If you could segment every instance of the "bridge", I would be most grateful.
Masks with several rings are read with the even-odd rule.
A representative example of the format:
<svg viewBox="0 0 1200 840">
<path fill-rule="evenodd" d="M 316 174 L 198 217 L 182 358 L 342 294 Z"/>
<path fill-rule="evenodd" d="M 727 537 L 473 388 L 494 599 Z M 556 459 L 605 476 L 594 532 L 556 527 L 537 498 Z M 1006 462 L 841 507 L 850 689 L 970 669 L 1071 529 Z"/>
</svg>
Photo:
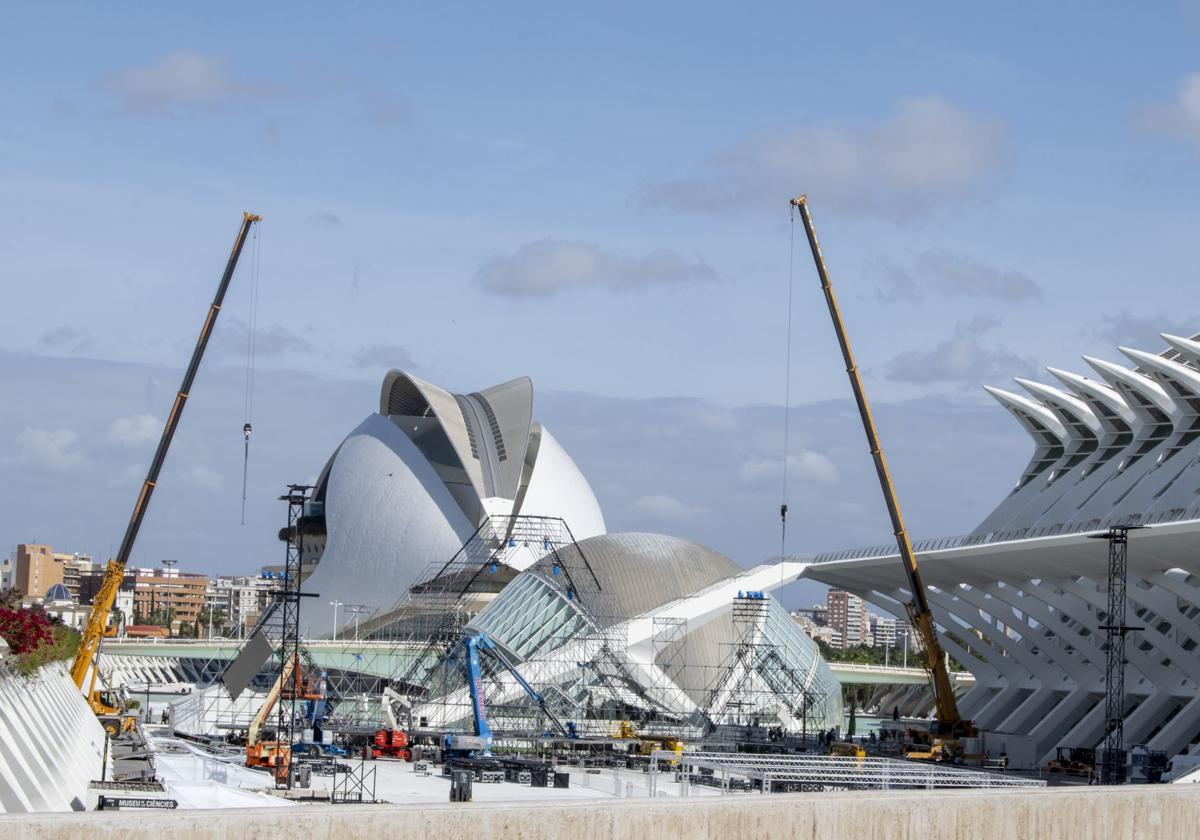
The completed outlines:
<svg viewBox="0 0 1200 840">
<path fill-rule="evenodd" d="M 125 676 L 123 682 L 141 683 L 204 682 L 213 679 L 226 663 L 235 657 L 243 642 L 237 639 L 108 639 L 104 642 L 101 656 L 102 670 L 111 677 L 115 672 Z M 317 640 L 303 643 L 316 663 L 323 669 L 380 677 L 393 677 L 410 663 L 416 649 L 391 641 Z M 921 668 L 829 662 L 830 669 L 843 685 L 900 686 L 927 686 L 927 673 Z M 970 688 L 976 679 L 968 672 L 952 672 L 951 677 L 957 690 Z"/>
</svg>

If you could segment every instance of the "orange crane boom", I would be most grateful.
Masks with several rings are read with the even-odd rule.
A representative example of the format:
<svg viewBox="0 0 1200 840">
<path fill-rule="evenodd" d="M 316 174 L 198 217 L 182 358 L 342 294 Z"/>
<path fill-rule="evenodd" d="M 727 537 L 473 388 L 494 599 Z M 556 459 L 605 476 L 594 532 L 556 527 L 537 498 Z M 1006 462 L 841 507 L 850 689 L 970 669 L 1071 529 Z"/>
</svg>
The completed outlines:
<svg viewBox="0 0 1200 840">
<path fill-rule="evenodd" d="M 803 195 L 790 201 L 799 211 L 834 327 L 887 508 L 898 548 L 906 573 L 911 600 L 905 605 L 911 622 L 926 651 L 926 667 L 931 681 L 940 736 L 961 737 L 973 734 L 974 728 L 968 721 L 964 721 L 959 711 L 912 545 L 904 525 L 893 482 L 880 442 L 864 387 L 853 354 L 842 317 L 828 274 L 809 210 L 807 196 Z"/>
<path fill-rule="evenodd" d="M 71 667 L 71 677 L 82 692 L 89 668 L 93 673 L 86 696 L 95 712 L 111 714 L 119 711 L 110 704 L 102 702 L 95 688 L 97 666 L 94 662 L 118 591 L 123 580 L 126 567 L 165 459 L 178 425 L 200 363 L 214 327 L 239 258 L 252 224 L 261 220 L 261 216 L 245 213 L 217 291 L 203 324 L 188 367 L 165 424 L 156 452 L 139 494 L 117 555 L 108 561 L 101 587 L 93 600 L 93 605 L 83 631 L 80 646 Z"/>
</svg>

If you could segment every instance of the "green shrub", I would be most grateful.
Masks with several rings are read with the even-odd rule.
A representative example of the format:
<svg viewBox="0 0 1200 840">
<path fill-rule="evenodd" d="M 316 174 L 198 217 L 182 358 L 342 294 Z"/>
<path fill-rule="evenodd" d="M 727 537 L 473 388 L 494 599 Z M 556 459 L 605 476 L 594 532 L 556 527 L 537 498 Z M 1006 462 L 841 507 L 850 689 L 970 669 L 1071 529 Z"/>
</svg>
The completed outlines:
<svg viewBox="0 0 1200 840">
<path fill-rule="evenodd" d="M 48 644 L 43 644 L 35 649 L 15 656 L 15 669 L 23 675 L 30 675 L 46 664 L 74 659 L 81 641 L 81 635 L 76 629 L 61 624 L 51 627 L 52 641 Z"/>
</svg>

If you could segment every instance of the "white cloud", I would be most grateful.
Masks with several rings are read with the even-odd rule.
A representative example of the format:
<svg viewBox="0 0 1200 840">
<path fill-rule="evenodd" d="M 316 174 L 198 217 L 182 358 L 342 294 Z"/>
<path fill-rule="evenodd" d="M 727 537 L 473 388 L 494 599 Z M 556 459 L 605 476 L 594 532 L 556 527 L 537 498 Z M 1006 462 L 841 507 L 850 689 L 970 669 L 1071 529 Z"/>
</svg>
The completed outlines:
<svg viewBox="0 0 1200 840">
<path fill-rule="evenodd" d="M 363 346 L 353 353 L 351 357 L 351 363 L 357 368 L 395 368 L 408 369 L 412 367 L 414 363 L 411 354 L 402 345 L 377 343 Z"/>
<path fill-rule="evenodd" d="M 544 239 L 525 244 L 514 254 L 494 257 L 480 268 L 474 279 L 476 286 L 491 294 L 515 298 L 551 297 L 562 291 L 580 288 L 598 288 L 613 292 L 629 291 L 657 285 L 676 285 L 714 282 L 719 279 L 716 271 L 699 258 L 690 259 L 673 251 L 658 249 L 641 256 L 629 256 L 585 242 Z"/>
<path fill-rule="evenodd" d="M 162 422 L 152 415 L 148 414 L 138 414 L 119 418 L 112 423 L 109 432 L 110 439 L 119 445 L 127 447 L 135 447 L 158 440 L 162 430 Z"/>
<path fill-rule="evenodd" d="M 935 248 L 916 254 L 910 268 L 896 264 L 885 258 L 873 260 L 873 270 L 882 278 L 875 290 L 877 298 L 885 302 L 919 302 L 925 299 L 927 289 L 939 296 L 957 296 L 975 299 L 988 298 L 1010 303 L 1042 298 L 1042 290 L 1038 283 L 1020 271 L 990 266 L 941 248 Z"/>
<path fill-rule="evenodd" d="M 700 413 L 696 418 L 702 427 L 710 431 L 725 432 L 737 431 L 739 424 L 736 416 L 733 412 L 723 409 L 712 409 Z"/>
<path fill-rule="evenodd" d="M 203 465 L 197 464 L 189 468 L 182 477 L 186 483 L 198 489 L 213 492 L 219 491 L 223 485 L 223 477 L 213 470 Z"/>
<path fill-rule="evenodd" d="M 146 475 L 146 465 L 130 464 L 121 470 L 116 472 L 110 471 L 107 480 L 107 484 L 112 487 L 131 488 L 139 485 Z"/>
<path fill-rule="evenodd" d="M 1138 116 L 1138 122 L 1142 128 L 1148 131 L 1172 136 L 1192 144 L 1200 152 L 1200 72 L 1193 72 L 1183 77 L 1178 84 L 1174 98 L 1166 102 L 1151 105 L 1143 109 Z"/>
<path fill-rule="evenodd" d="M 169 53 L 156 64 L 129 68 L 105 79 L 105 85 L 118 99 L 122 110 L 140 112 L 168 112 L 184 108 L 215 105 L 232 99 L 263 96 L 280 91 L 278 87 L 235 80 L 228 75 L 223 58 L 214 55 L 184 50 Z"/>
<path fill-rule="evenodd" d="M 17 435 L 16 442 L 20 458 L 51 469 L 64 469 L 80 464 L 84 461 L 84 456 L 78 447 L 78 435 L 73 431 L 64 429 L 50 430 L 27 428 Z"/>
<path fill-rule="evenodd" d="M 697 174 L 679 179 L 644 182 L 638 196 L 642 204 L 690 212 L 723 212 L 761 206 L 783 208 L 789 192 L 807 192 L 819 207 L 863 214 L 907 218 L 928 213 L 944 205 L 978 199 L 989 178 L 999 170 L 1005 158 L 1005 128 L 998 120 L 969 114 L 938 96 L 899 99 L 892 115 L 874 124 L 851 126 L 835 123 L 811 124 L 790 133 L 779 133 L 752 138 L 712 155 Z"/>
<path fill-rule="evenodd" d="M 802 450 L 787 457 L 789 481 L 793 481 L 821 484 L 832 484 L 838 480 L 838 471 L 836 466 L 826 455 L 810 450 Z M 768 480 L 781 480 L 783 464 L 782 459 L 761 458 L 744 461 L 739 470 L 739 476 L 743 482 L 753 484 Z"/>
<path fill-rule="evenodd" d="M 326 211 L 315 214 L 307 219 L 307 223 L 315 227 L 333 229 L 340 229 L 344 227 L 344 222 L 340 216 L 335 213 Z"/>
<path fill-rule="evenodd" d="M 259 358 L 270 358 L 314 353 L 315 348 L 307 339 L 279 324 L 264 325 L 259 324 L 255 332 L 254 339 L 254 355 Z M 235 317 L 230 317 L 219 324 L 216 329 L 210 353 L 215 356 L 223 358 L 244 358 L 247 348 L 249 329 L 247 322 Z"/>
<path fill-rule="evenodd" d="M 637 510 L 643 513 L 669 520 L 686 520 L 702 514 L 706 511 L 701 507 L 688 504 L 666 494 L 656 494 L 641 497 L 635 501 L 634 506 Z"/>
<path fill-rule="evenodd" d="M 96 340 L 86 328 L 78 328 L 68 325 L 63 325 L 56 328 L 43 332 L 37 340 L 37 346 L 53 355 L 87 354 L 93 352 L 96 348 Z"/>
<path fill-rule="evenodd" d="M 956 324 L 953 336 L 928 351 L 910 351 L 899 354 L 887 364 L 886 376 L 893 381 L 926 384 L 938 382 L 953 382 L 978 385 L 991 378 L 1006 378 L 1032 372 L 1037 367 L 1033 359 L 1021 356 L 999 346 L 987 347 L 981 340 L 984 334 L 997 326 L 999 322 L 990 316 L 977 316 L 969 322 Z"/>
<path fill-rule="evenodd" d="M 1129 346 L 1156 352 L 1167 346 L 1160 333 L 1191 337 L 1200 333 L 1200 313 L 1194 312 L 1189 314 L 1181 305 L 1178 310 L 1171 312 L 1162 311 L 1149 315 L 1136 315 L 1125 309 L 1113 314 L 1103 314 L 1091 331 L 1112 346 Z"/>
</svg>

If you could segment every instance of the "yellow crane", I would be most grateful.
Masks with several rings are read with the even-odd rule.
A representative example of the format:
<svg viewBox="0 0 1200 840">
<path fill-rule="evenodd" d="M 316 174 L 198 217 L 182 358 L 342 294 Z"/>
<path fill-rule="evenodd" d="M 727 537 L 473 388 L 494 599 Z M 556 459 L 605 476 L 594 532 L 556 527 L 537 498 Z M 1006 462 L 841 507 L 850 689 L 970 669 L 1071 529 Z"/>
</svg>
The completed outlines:
<svg viewBox="0 0 1200 840">
<path fill-rule="evenodd" d="M 223 303 L 224 298 L 252 224 L 261 220 L 261 216 L 245 213 L 217 291 L 203 324 L 188 367 L 165 424 L 152 462 L 137 499 L 117 555 L 109 561 L 83 631 L 80 646 L 71 667 L 71 677 L 82 692 L 90 670 L 92 675 L 85 694 L 93 711 L 105 720 L 106 727 L 114 735 L 118 725 L 127 729 L 127 721 L 117 724 L 114 719 L 124 712 L 113 698 L 107 697 L 95 688 L 99 666 L 97 657 L 117 593 L 122 583 L 129 558 L 189 394 L 200 363 Z"/>
<path fill-rule="evenodd" d="M 957 739 L 976 735 L 975 727 L 960 714 L 913 549 L 905 527 L 888 466 L 880 442 L 864 387 L 853 354 L 842 317 L 828 274 L 814 227 L 806 194 L 791 200 L 791 204 L 800 214 L 845 364 L 889 515 L 911 594 L 911 600 L 906 606 L 910 621 L 926 651 L 926 664 L 934 696 L 938 736 L 944 739 Z"/>
</svg>

